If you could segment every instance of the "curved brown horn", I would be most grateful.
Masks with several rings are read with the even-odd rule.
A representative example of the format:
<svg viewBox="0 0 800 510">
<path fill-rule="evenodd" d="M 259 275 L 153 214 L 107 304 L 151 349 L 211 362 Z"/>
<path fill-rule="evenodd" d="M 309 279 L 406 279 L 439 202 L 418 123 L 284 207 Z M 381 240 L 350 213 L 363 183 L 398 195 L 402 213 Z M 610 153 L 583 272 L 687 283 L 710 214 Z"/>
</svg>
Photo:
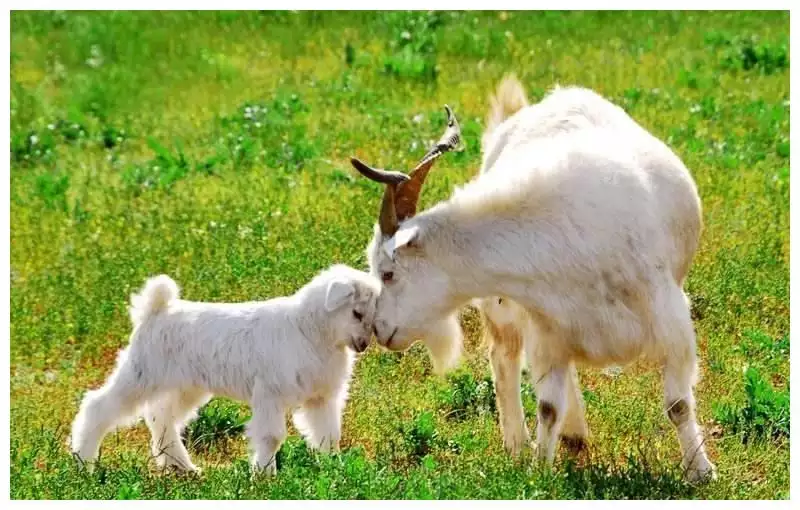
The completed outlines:
<svg viewBox="0 0 800 510">
<path fill-rule="evenodd" d="M 400 172 L 382 170 L 373 168 L 367 165 L 356 158 L 351 158 L 351 163 L 355 169 L 364 176 L 372 180 L 386 185 L 382 202 L 378 223 L 382 233 L 386 236 L 392 236 L 397 231 L 399 223 L 396 212 L 395 198 L 397 185 L 409 180 L 408 176 Z"/>
<path fill-rule="evenodd" d="M 403 173 L 394 171 L 389 171 L 381 169 L 377 169 L 369 166 L 356 158 L 352 157 L 351 159 L 351 163 L 355 169 L 364 176 L 371 180 L 384 184 L 396 185 L 409 180 L 409 176 Z"/>
<path fill-rule="evenodd" d="M 397 220 L 402 221 L 415 215 L 420 194 L 429 171 L 436 159 L 444 153 L 459 148 L 461 141 L 461 134 L 458 122 L 451 108 L 446 104 L 444 107 L 447 113 L 447 127 L 442 137 L 428 152 L 411 172 L 408 180 L 398 185 L 396 196 L 394 197 Z"/>
<path fill-rule="evenodd" d="M 379 216 L 379 226 L 382 234 L 389 237 L 393 236 L 399 227 L 399 220 L 396 211 L 396 186 L 392 184 L 387 184 L 385 189 Z"/>
<path fill-rule="evenodd" d="M 446 152 L 462 148 L 461 132 L 459 123 L 452 110 L 448 105 L 444 105 L 447 115 L 447 127 L 443 135 L 439 140 L 420 161 L 415 169 L 410 173 L 413 178 L 415 171 L 430 161 L 434 160 Z"/>
</svg>

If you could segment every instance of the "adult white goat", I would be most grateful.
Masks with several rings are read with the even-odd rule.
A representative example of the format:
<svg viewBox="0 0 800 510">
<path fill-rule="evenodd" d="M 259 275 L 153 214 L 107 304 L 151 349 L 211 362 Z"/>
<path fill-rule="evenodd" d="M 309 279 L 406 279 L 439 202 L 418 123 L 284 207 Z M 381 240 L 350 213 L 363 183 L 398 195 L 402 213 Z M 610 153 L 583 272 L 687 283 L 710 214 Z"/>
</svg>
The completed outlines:
<svg viewBox="0 0 800 510">
<path fill-rule="evenodd" d="M 625 363 L 643 355 L 662 363 L 666 412 L 678 433 L 688 479 L 701 480 L 715 473 L 705 453 L 702 435 L 696 422 L 693 389 L 696 377 L 695 337 L 683 284 L 699 241 L 702 224 L 700 202 L 694 182 L 679 157 L 616 106 L 589 90 L 576 88 L 556 89 L 538 104 L 529 107 L 520 83 L 511 77 L 498 88 L 483 139 L 484 165 L 479 175 L 441 203 L 415 216 L 419 193 L 432 163 L 458 139 L 458 125 L 452 115 L 445 138 L 409 175 L 372 168 L 353 158 L 353 166 L 368 178 L 387 185 L 378 224 L 367 252 L 372 273 L 381 276 L 385 287 L 379 299 L 375 327 L 379 343 L 392 350 L 405 350 L 420 336 L 432 353 L 435 369 L 442 372 L 458 360 L 463 337 L 455 313 L 468 302 L 481 297 L 494 345 L 491 354 L 506 445 L 514 452 L 527 438 L 519 397 L 519 360 L 522 344 L 528 345 L 538 395 L 537 453 L 551 463 L 562 429 L 572 444 L 582 445 L 587 433 L 574 364 L 607 365 Z M 535 345 L 521 338 L 521 334 L 536 335 Z"/>
</svg>

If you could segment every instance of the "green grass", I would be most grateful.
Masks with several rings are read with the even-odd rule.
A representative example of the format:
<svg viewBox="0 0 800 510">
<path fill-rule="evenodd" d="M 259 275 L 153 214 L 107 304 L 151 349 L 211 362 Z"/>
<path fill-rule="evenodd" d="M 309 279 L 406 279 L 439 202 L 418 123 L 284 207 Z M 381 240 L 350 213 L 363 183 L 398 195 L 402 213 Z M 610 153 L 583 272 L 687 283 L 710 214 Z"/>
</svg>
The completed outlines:
<svg viewBox="0 0 800 510">
<path fill-rule="evenodd" d="M 789 13 L 728 12 L 464 13 L 13 12 L 11 18 L 11 346 L 11 498 L 788 498 L 789 488 L 788 398 L 789 394 Z M 504 455 L 476 314 L 464 314 L 468 343 L 463 367 L 448 379 L 432 375 L 426 352 L 418 345 L 402 356 L 371 347 L 358 363 L 344 420 L 343 453 L 331 456 L 310 453 L 294 433 L 281 450 L 276 479 L 250 479 L 241 423 L 249 411 L 237 403 L 215 400 L 190 431 L 192 454 L 205 471 L 199 478 L 160 474 L 148 460 L 147 433 L 142 425 L 112 434 L 104 442 L 100 467 L 91 474 L 79 470 L 64 443 L 81 394 L 104 381 L 129 333 L 127 298 L 150 275 L 165 272 L 177 279 L 187 299 L 241 301 L 290 294 L 321 269 L 337 261 L 365 269 L 365 251 L 381 196 L 378 188 L 350 171 L 348 155 L 405 170 L 442 130 L 442 104 L 449 103 L 461 119 L 467 150 L 442 159 L 421 200 L 426 208 L 478 171 L 480 134 L 490 92 L 507 71 L 516 71 L 535 101 L 556 83 L 589 86 L 625 107 L 642 124 L 671 145 L 691 169 L 703 199 L 706 229 L 687 287 L 693 299 L 702 375 L 697 390 L 699 420 L 708 432 L 708 451 L 719 469 L 719 481 L 694 488 L 680 480 L 678 441 L 662 410 L 660 376 L 644 363 L 626 367 L 618 377 L 594 370 L 581 371 L 591 435 L 590 458 L 575 464 L 561 456 L 552 472 Z M 529 427 L 535 428 L 535 396 L 526 384 L 524 398 Z"/>
</svg>

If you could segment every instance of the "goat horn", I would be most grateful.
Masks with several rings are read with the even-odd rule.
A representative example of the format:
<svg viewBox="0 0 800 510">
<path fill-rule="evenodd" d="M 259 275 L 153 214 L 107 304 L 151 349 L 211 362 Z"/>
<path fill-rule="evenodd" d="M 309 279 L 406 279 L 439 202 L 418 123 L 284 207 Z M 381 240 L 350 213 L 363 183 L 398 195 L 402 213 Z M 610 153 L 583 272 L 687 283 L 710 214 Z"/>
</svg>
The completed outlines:
<svg viewBox="0 0 800 510">
<path fill-rule="evenodd" d="M 459 124 L 451 108 L 445 104 L 447 116 L 447 127 L 442 137 L 428 152 L 410 173 L 409 180 L 399 185 L 395 198 L 395 208 L 398 221 L 402 221 L 415 215 L 420 194 L 428 173 L 436 159 L 446 152 L 460 148 L 461 140 L 461 133 Z"/>
<path fill-rule="evenodd" d="M 396 213 L 395 198 L 397 186 L 401 183 L 409 180 L 408 176 L 400 172 L 382 170 L 370 167 L 356 158 L 351 158 L 351 163 L 356 170 L 369 179 L 386 185 L 379 216 L 379 226 L 382 233 L 386 236 L 392 236 L 397 231 L 399 223 Z"/>
<path fill-rule="evenodd" d="M 444 105 L 447 115 L 447 127 L 444 134 L 439 140 L 420 161 L 412 172 L 412 178 L 414 172 L 423 166 L 434 160 L 446 152 L 462 148 L 462 143 L 460 126 L 452 110 L 448 105 Z"/>
<path fill-rule="evenodd" d="M 373 168 L 354 157 L 351 159 L 351 163 L 355 169 L 364 176 L 371 180 L 384 184 L 396 185 L 409 180 L 409 175 L 399 172 Z"/>
<path fill-rule="evenodd" d="M 379 218 L 379 225 L 383 236 L 393 236 L 399 226 L 399 222 L 415 215 L 420 193 L 428 172 L 437 158 L 446 152 L 457 149 L 461 143 L 461 134 L 458 122 L 451 108 L 446 104 L 444 107 L 447 113 L 447 127 L 442 137 L 428 152 L 416 166 L 409 175 L 399 172 L 373 168 L 354 157 L 351 158 L 351 164 L 361 174 L 371 180 L 386 185 L 382 202 Z"/>
</svg>

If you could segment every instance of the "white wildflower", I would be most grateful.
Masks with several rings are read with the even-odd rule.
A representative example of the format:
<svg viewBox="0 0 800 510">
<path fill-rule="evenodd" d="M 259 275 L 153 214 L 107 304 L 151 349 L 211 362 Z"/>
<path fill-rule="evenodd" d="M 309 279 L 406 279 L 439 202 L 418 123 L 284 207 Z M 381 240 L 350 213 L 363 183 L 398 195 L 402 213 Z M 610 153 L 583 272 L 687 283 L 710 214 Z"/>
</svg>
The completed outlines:
<svg viewBox="0 0 800 510">
<path fill-rule="evenodd" d="M 252 228 L 246 226 L 242 226 L 240 225 L 238 229 L 238 234 L 241 239 L 243 239 L 249 236 L 252 232 Z"/>
<path fill-rule="evenodd" d="M 92 45 L 90 52 L 90 57 L 86 61 L 87 65 L 93 68 L 99 68 L 103 63 L 103 58 L 102 53 L 98 45 Z"/>
</svg>

